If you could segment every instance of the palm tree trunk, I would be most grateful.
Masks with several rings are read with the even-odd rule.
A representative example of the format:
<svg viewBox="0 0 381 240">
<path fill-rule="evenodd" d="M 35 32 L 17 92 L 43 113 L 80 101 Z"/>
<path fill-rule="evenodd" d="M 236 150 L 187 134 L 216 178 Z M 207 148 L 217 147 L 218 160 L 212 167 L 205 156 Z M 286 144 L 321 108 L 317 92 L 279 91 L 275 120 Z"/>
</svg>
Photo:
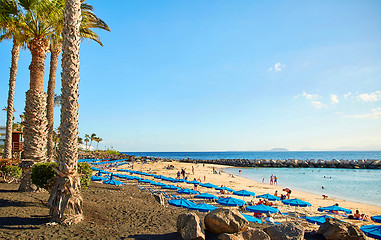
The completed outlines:
<svg viewBox="0 0 381 240">
<path fill-rule="evenodd" d="M 43 90 L 44 72 L 46 53 L 47 53 L 49 44 L 47 39 L 43 38 L 33 38 L 28 45 L 32 55 L 32 61 L 29 67 L 30 71 L 30 88 L 26 94 L 24 139 L 24 144 L 22 157 L 28 161 L 38 162 L 42 162 L 46 161 L 46 134 L 47 130 L 46 109 L 46 94 Z M 31 184 L 29 170 L 31 169 L 23 169 L 23 177 L 18 191 L 33 191 L 35 188 Z"/>
<path fill-rule="evenodd" d="M 50 48 L 51 50 L 50 69 L 48 85 L 47 110 L 48 129 L 47 142 L 47 157 L 49 162 L 53 162 L 54 160 L 54 153 L 53 132 L 54 106 L 55 86 L 55 82 L 57 67 L 58 58 L 61 51 L 61 45 L 54 47 L 53 48 L 52 44 Z"/>
<path fill-rule="evenodd" d="M 51 208 L 50 213 L 53 221 L 57 221 L 66 224 L 74 224 L 83 220 L 83 215 L 82 198 L 80 192 L 80 179 L 77 171 L 78 153 L 78 147 L 77 143 L 78 135 L 78 107 L 79 61 L 79 53 L 80 41 L 79 30 L 81 19 L 80 0 L 66 0 L 64 16 L 63 43 L 62 66 L 62 88 L 60 138 L 58 159 L 57 180 L 48 202 Z"/>
<path fill-rule="evenodd" d="M 15 87 L 17 72 L 19 57 L 20 50 L 20 46 L 14 38 L 13 40 L 12 57 L 10 73 L 9 85 L 8 100 L 7 113 L 6 132 L 6 136 L 4 148 L 4 158 L 8 159 L 12 158 L 12 135 L 13 119 L 14 101 Z"/>
</svg>

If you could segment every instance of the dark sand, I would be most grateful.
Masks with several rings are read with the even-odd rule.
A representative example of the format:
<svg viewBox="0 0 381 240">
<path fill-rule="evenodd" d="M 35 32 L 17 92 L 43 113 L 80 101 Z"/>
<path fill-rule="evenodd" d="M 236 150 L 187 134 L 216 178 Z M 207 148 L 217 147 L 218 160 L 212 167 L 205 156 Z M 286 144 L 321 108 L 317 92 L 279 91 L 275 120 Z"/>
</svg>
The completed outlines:
<svg viewBox="0 0 381 240">
<path fill-rule="evenodd" d="M 18 184 L 14 184 L 0 183 L 0 239 L 182 239 L 176 232 L 176 220 L 178 215 L 185 210 L 180 209 L 173 207 L 163 207 L 158 203 L 154 199 L 150 193 L 141 191 L 135 186 L 130 185 L 119 187 L 97 183 L 92 183 L 89 189 L 83 190 L 82 194 L 84 201 L 84 214 L 85 220 L 79 224 L 72 226 L 64 226 L 60 225 L 52 226 L 46 225 L 49 221 L 49 209 L 47 203 L 49 196 L 48 192 L 26 193 L 21 193 L 17 192 Z"/>
</svg>

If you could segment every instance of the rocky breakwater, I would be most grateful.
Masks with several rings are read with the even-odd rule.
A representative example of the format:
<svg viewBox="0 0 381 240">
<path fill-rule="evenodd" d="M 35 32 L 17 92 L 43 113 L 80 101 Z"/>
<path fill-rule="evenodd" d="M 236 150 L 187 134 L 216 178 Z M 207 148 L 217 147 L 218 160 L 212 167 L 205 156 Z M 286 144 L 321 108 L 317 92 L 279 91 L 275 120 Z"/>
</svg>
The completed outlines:
<svg viewBox="0 0 381 240">
<path fill-rule="evenodd" d="M 286 168 L 338 168 L 361 169 L 381 169 L 381 160 L 366 159 L 368 160 L 339 160 L 335 159 L 331 160 L 318 160 L 312 159 L 308 160 L 288 159 L 277 160 L 271 159 L 220 159 L 210 160 L 188 159 L 179 160 L 180 162 L 201 163 L 207 163 L 240 167 L 263 167 Z"/>
<path fill-rule="evenodd" d="M 141 161 L 143 162 L 160 160 L 159 158 L 151 157 L 140 156 L 138 157 L 132 155 L 128 155 L 123 153 L 116 153 L 118 154 L 113 153 L 109 153 L 102 151 L 80 151 L 79 154 L 79 159 L 100 159 L 119 160 L 124 159 L 128 161 Z"/>
</svg>

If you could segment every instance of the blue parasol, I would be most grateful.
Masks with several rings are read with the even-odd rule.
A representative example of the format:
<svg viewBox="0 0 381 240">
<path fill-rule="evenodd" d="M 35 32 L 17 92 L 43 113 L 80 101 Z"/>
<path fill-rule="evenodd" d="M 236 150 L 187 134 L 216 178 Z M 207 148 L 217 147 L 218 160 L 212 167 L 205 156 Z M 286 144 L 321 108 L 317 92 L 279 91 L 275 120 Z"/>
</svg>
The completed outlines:
<svg viewBox="0 0 381 240">
<path fill-rule="evenodd" d="M 246 207 L 246 211 L 247 210 L 251 212 L 260 213 L 276 213 L 280 211 L 276 208 L 275 208 L 261 204 L 259 205 L 250 206 Z"/>
<path fill-rule="evenodd" d="M 151 185 L 158 186 L 162 186 L 166 185 L 166 184 L 159 182 L 152 181 Z"/>
<path fill-rule="evenodd" d="M 261 220 L 250 215 L 241 213 L 244 218 L 248 221 L 250 222 L 254 222 L 261 223 Z"/>
<path fill-rule="evenodd" d="M 177 191 L 178 193 L 183 194 L 199 194 L 199 192 L 188 188 L 184 188 L 186 189 L 181 189 Z"/>
<path fill-rule="evenodd" d="M 218 186 L 210 183 L 202 183 L 200 184 L 202 187 L 211 188 L 218 188 Z"/>
<path fill-rule="evenodd" d="M 233 193 L 234 195 L 243 196 L 255 196 L 255 194 L 256 193 L 245 190 L 241 190 L 237 191 L 234 191 Z"/>
<path fill-rule="evenodd" d="M 230 188 L 226 187 L 218 187 L 214 189 L 219 190 L 223 190 L 231 192 L 234 192 L 234 190 Z"/>
<path fill-rule="evenodd" d="M 308 202 L 295 198 L 296 199 L 291 199 L 283 200 L 282 203 L 288 205 L 298 207 L 305 207 L 310 206 L 312 205 Z"/>
<path fill-rule="evenodd" d="M 179 207 L 182 207 L 187 208 L 191 206 L 196 205 L 195 203 L 186 199 L 182 198 L 183 199 L 173 199 L 168 201 L 169 204 L 172 205 Z"/>
<path fill-rule="evenodd" d="M 102 182 L 105 184 L 116 185 L 124 185 L 124 183 L 119 181 L 114 180 L 114 176 L 112 174 L 110 178 L 110 179 Z"/>
<path fill-rule="evenodd" d="M 204 203 L 201 204 L 199 204 L 188 207 L 188 209 L 192 210 L 196 210 L 200 212 L 207 212 L 212 211 L 218 208 L 216 207 L 215 206 Z"/>
<path fill-rule="evenodd" d="M 344 208 L 334 205 L 332 206 L 318 208 L 318 211 L 322 212 L 325 211 L 329 212 L 334 211 L 342 211 L 347 214 L 351 214 L 353 212 L 349 209 Z"/>
<path fill-rule="evenodd" d="M 91 180 L 94 181 L 102 181 L 107 180 L 107 178 L 98 176 L 91 176 Z"/>
<path fill-rule="evenodd" d="M 255 197 L 258 198 L 262 198 L 266 199 L 270 201 L 279 201 L 280 199 L 279 197 L 269 194 L 262 194 L 264 195 L 259 195 Z"/>
<path fill-rule="evenodd" d="M 218 203 L 222 205 L 229 206 L 243 206 L 245 203 L 245 201 L 231 197 L 226 197 L 228 198 L 221 198 L 216 201 Z"/>
<path fill-rule="evenodd" d="M 139 179 L 138 181 L 142 183 L 151 183 L 154 181 L 147 179 Z"/>
<path fill-rule="evenodd" d="M 365 234 L 367 236 L 377 239 L 381 239 L 381 225 L 364 225 L 360 227 L 360 231 L 361 229 Z"/>
<path fill-rule="evenodd" d="M 163 185 L 165 186 L 161 186 L 161 188 L 166 189 L 175 190 L 179 190 L 180 188 L 176 186 L 172 185 Z"/>
<path fill-rule="evenodd" d="M 372 220 L 375 222 L 381 223 L 381 215 L 377 215 L 379 216 L 372 216 L 371 219 Z"/>
<path fill-rule="evenodd" d="M 209 199 L 218 199 L 218 197 L 214 195 L 207 193 L 203 193 L 199 195 L 195 195 L 194 197 L 196 198 Z"/>
<path fill-rule="evenodd" d="M 198 184 L 196 185 L 202 184 L 198 181 L 194 180 L 193 181 L 189 181 L 186 183 L 191 184 Z"/>
<path fill-rule="evenodd" d="M 316 223 L 316 224 L 320 225 L 324 223 L 325 223 L 327 218 L 332 218 L 331 216 L 325 215 L 323 216 L 318 216 L 308 217 L 304 218 L 309 222 L 312 223 Z"/>
</svg>

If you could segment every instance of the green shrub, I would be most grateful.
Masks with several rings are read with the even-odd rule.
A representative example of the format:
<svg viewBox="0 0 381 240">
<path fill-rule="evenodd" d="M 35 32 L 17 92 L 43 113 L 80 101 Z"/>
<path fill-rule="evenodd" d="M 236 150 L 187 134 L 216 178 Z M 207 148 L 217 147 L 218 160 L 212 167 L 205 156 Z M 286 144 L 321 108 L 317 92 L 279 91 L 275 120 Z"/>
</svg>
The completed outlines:
<svg viewBox="0 0 381 240">
<path fill-rule="evenodd" d="M 9 183 L 20 178 L 22 174 L 22 170 L 20 167 L 12 165 L 8 166 L 1 166 L 0 171 L 4 181 Z"/>
<path fill-rule="evenodd" d="M 80 175 L 81 188 L 83 189 L 87 189 L 89 186 L 91 181 L 92 171 L 92 170 L 89 164 L 87 163 L 78 163 L 78 172 Z"/>
<path fill-rule="evenodd" d="M 38 187 L 48 189 L 52 186 L 54 178 L 58 175 L 56 173 L 53 168 L 57 168 L 57 163 L 55 162 L 50 162 L 48 163 L 37 163 L 33 165 L 32 170 L 31 177 L 33 185 L 34 184 Z"/>
<path fill-rule="evenodd" d="M 38 187 L 47 189 L 51 188 L 55 177 L 57 176 L 56 171 L 55 173 L 54 168 L 57 168 L 57 163 L 53 162 L 49 163 L 40 163 L 34 164 L 32 168 L 32 172 L 31 177 L 33 185 L 34 184 Z M 78 163 L 78 172 L 80 176 L 80 180 L 81 188 L 86 189 L 89 187 L 91 180 L 92 171 L 90 165 L 86 163 Z"/>
</svg>

